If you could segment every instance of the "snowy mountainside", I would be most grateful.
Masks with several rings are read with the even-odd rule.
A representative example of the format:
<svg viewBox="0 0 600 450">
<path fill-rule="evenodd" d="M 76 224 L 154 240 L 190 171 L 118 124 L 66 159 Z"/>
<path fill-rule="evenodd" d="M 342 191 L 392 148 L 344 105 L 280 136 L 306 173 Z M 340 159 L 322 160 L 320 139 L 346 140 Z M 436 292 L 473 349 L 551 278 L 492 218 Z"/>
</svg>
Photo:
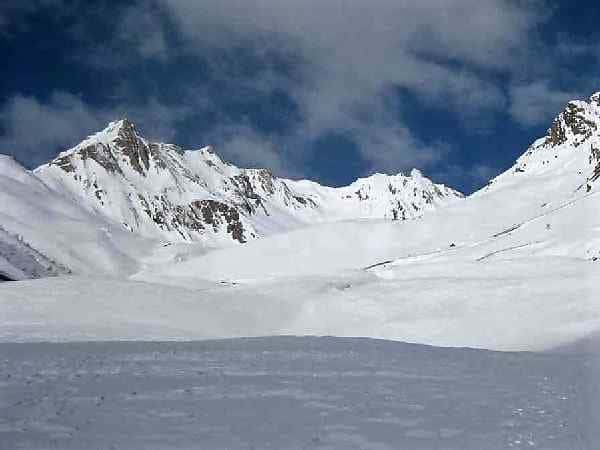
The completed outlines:
<svg viewBox="0 0 600 450">
<path fill-rule="evenodd" d="M 565 108 L 554 120 L 545 137 L 536 140 L 516 162 L 511 168 L 492 180 L 481 192 L 486 192 L 497 187 L 519 182 L 524 178 L 534 178 L 541 179 L 545 177 L 564 178 L 563 182 L 568 183 L 565 194 L 574 194 L 582 190 L 589 192 L 596 186 L 600 175 L 600 92 L 593 95 L 586 101 L 570 101 Z"/>
<path fill-rule="evenodd" d="M 385 221 L 357 221 L 321 224 L 267 237 L 240 247 L 230 247 L 199 255 L 164 260 L 135 274 L 134 279 L 204 289 L 206 282 L 225 282 L 235 296 L 251 298 L 253 307 L 264 305 L 271 312 L 282 298 L 290 299 L 274 323 L 287 325 L 280 330 L 264 330 L 276 333 L 356 335 L 388 338 L 440 345 L 463 345 L 502 349 L 547 348 L 600 331 L 600 311 L 596 286 L 600 268 L 600 181 L 596 178 L 600 117 L 595 95 L 587 102 L 570 103 L 556 119 L 547 136 L 536 141 L 513 166 L 479 192 L 415 220 L 396 224 Z M 221 305 L 233 303 L 218 296 Z M 255 323 L 259 329 L 269 321 Z"/>
<path fill-rule="evenodd" d="M 209 146 L 196 151 L 185 151 L 174 145 L 151 142 L 140 136 L 132 122 L 126 119 L 110 123 L 106 129 L 93 135 L 48 163 L 35 170 L 35 174 L 47 184 L 84 205 L 87 209 L 110 219 L 126 229 L 146 236 L 159 237 L 172 241 L 200 241 L 217 243 L 244 242 L 275 232 L 288 230 L 306 224 L 348 219 L 366 218 L 411 219 L 462 197 L 459 193 L 442 185 L 436 185 L 415 170 L 408 176 L 400 175 L 390 176 L 378 174 L 357 181 L 348 187 L 330 188 L 306 181 L 295 181 L 278 178 L 265 169 L 241 169 L 223 161 Z"/>
<path fill-rule="evenodd" d="M 11 280 L 18 280 L 34 278 L 41 278 L 69 274 L 70 270 L 54 261 L 33 248 L 28 244 L 22 240 L 22 237 L 12 235 L 4 230 L 0 225 L 0 278 L 5 278 Z"/>
<path fill-rule="evenodd" d="M 36 169 L 35 174 L 56 190 L 70 196 L 89 210 L 114 222 L 121 228 L 144 235 L 169 239 L 193 239 L 202 236 L 206 226 L 211 225 L 216 235 L 228 235 L 240 241 L 244 241 L 255 234 L 251 227 L 233 206 L 219 201 L 211 194 L 209 183 L 188 167 L 186 154 L 178 147 L 165 144 L 151 143 L 136 134 L 134 125 L 126 120 L 111 123 L 106 129 L 91 136 L 72 149 L 62 153 L 51 162 Z M 207 149 L 200 152 L 206 155 L 206 166 L 217 165 L 216 158 L 211 158 Z"/>
<path fill-rule="evenodd" d="M 365 178 L 360 178 L 348 186 L 336 188 L 324 186 L 305 180 L 288 182 L 297 191 L 312 199 L 319 206 L 326 218 L 351 219 L 362 218 L 404 220 L 419 217 L 424 213 L 433 211 L 439 206 L 451 203 L 456 200 L 462 198 L 462 194 L 441 184 L 436 184 L 426 177 L 417 169 L 413 169 L 408 177 L 402 174 L 392 175 L 377 173 Z"/>
<path fill-rule="evenodd" d="M 82 274 L 104 274 L 125 276 L 138 270 L 138 260 L 147 250 L 149 242 L 115 226 L 99 215 L 90 212 L 48 186 L 32 173 L 8 156 L 0 155 L 0 259 L 10 278 L 34 278 L 39 276 L 64 274 L 71 271 Z"/>
<path fill-rule="evenodd" d="M 574 258 L 595 262 L 600 260 L 600 181 L 597 176 L 600 164 L 600 94 L 596 94 L 587 101 L 570 102 L 554 121 L 546 136 L 535 141 L 511 167 L 491 181 L 486 187 L 459 202 L 455 202 L 424 216 L 420 220 L 403 222 L 400 226 L 378 221 L 328 224 L 293 231 L 251 243 L 243 249 L 229 248 L 181 261 L 166 263 L 160 270 L 164 276 L 179 278 L 196 276 L 198 266 L 206 267 L 201 276 L 209 279 L 258 280 L 299 274 L 314 275 L 355 269 L 397 260 L 403 264 L 435 261 L 445 264 L 464 262 L 484 263 L 494 259 L 548 256 Z M 296 182 L 308 190 L 310 182 Z M 307 248 L 306 241 L 314 244 Z"/>
</svg>

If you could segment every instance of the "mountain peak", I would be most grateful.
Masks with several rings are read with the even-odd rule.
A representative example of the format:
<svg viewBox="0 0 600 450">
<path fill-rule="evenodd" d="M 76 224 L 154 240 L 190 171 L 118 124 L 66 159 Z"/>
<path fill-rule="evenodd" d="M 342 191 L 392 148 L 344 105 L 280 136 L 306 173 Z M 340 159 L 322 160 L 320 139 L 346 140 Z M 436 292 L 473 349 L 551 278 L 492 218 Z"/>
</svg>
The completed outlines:
<svg viewBox="0 0 600 450">
<path fill-rule="evenodd" d="M 105 143 L 113 141 L 119 138 L 128 138 L 139 137 L 137 133 L 136 126 L 129 118 L 123 118 L 118 120 L 110 122 L 101 132 L 95 134 L 94 136 L 98 138 Z"/>
<path fill-rule="evenodd" d="M 413 168 L 410 173 L 410 177 L 415 179 L 419 179 L 424 177 L 422 173 L 419 169 L 415 168 Z"/>
<path fill-rule="evenodd" d="M 74 172 L 78 161 L 94 161 L 109 172 L 121 172 L 123 162 L 125 162 L 138 173 L 142 175 L 148 170 L 153 149 L 147 141 L 137 133 L 135 124 L 126 117 L 118 120 L 110 122 L 104 129 L 89 136 L 84 140 L 72 148 L 61 153 L 47 165 L 56 166 L 67 172 Z"/>
<path fill-rule="evenodd" d="M 243 169 L 222 160 L 212 147 L 204 147 L 196 151 L 183 151 L 175 145 L 152 142 L 139 135 L 133 122 L 126 117 L 111 122 L 102 130 L 90 136 L 71 150 L 62 153 L 50 163 L 37 169 L 36 173 L 49 183 L 85 201 L 88 207 L 129 230 L 151 235 L 159 234 L 173 240 L 190 240 L 212 238 L 244 242 L 257 236 L 291 228 L 307 223 L 368 218 L 406 220 L 418 217 L 449 202 L 459 199 L 462 195 L 442 185 L 436 185 L 415 169 L 407 175 L 401 173 L 396 175 L 376 174 L 357 180 L 347 187 L 331 188 L 313 183 L 280 179 L 266 169 Z"/>
<path fill-rule="evenodd" d="M 135 129 L 135 124 L 129 118 L 125 117 L 122 118 L 117 120 L 115 120 L 110 122 L 107 126 L 107 128 L 115 128 L 119 129 L 123 128 L 128 129 Z"/>
</svg>

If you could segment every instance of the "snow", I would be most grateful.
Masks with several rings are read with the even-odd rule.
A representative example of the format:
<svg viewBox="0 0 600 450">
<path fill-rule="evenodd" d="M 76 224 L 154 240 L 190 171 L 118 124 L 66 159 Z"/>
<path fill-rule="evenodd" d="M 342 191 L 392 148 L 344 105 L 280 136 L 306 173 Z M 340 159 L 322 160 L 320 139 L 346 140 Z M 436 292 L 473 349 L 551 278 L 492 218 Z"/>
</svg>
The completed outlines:
<svg viewBox="0 0 600 450">
<path fill-rule="evenodd" d="M 363 219 L 407 219 L 419 217 L 436 209 L 455 202 L 462 198 L 462 194 L 443 185 L 436 184 L 422 175 L 420 171 L 413 169 L 408 177 L 402 174 L 392 175 L 377 173 L 365 178 L 360 178 L 348 186 L 335 188 L 320 185 L 313 182 L 287 180 L 286 183 L 299 193 L 313 199 L 318 205 L 322 205 L 319 212 L 321 218 L 315 222 L 338 220 Z"/>
<path fill-rule="evenodd" d="M 195 339 L 292 334 L 303 335 L 365 336 L 445 346 L 464 346 L 505 350 L 541 350 L 571 342 L 600 329 L 600 308 L 594 294 L 594 282 L 600 275 L 600 265 L 560 258 L 543 258 L 509 261 L 468 262 L 448 265 L 423 262 L 388 267 L 376 273 L 361 271 L 246 281 L 224 280 L 218 282 L 197 278 L 186 283 L 176 279 L 154 279 L 162 283 L 171 282 L 174 286 L 129 281 L 82 278 L 60 278 L 0 285 L 1 341 L 38 341 L 138 339 L 144 340 Z"/>
<path fill-rule="evenodd" d="M 117 225 L 83 208 L 77 201 L 54 190 L 11 158 L 2 156 L 0 161 L 0 224 L 5 236 L 20 237 L 23 245 L 33 248 L 39 254 L 44 255 L 64 267 L 76 273 L 89 274 L 126 275 L 136 271 L 138 267 L 137 260 L 147 253 L 148 247 L 155 244 L 124 230 Z"/>
<path fill-rule="evenodd" d="M 271 448 L 278 449 L 462 449 L 593 449 L 598 437 L 597 353 L 552 354 L 504 353 L 464 349 L 446 349 L 362 339 L 316 338 L 265 338 L 185 343 L 142 343 L 0 344 L 0 449 L 36 448 L 183 449 L 192 448 L 225 449 Z"/>
<path fill-rule="evenodd" d="M 12 235 L 5 230 L 0 225 L 0 273 L 11 280 L 16 280 L 32 278 L 38 278 L 68 274 L 69 270 L 34 249 L 26 243 L 18 236 Z"/>
</svg>

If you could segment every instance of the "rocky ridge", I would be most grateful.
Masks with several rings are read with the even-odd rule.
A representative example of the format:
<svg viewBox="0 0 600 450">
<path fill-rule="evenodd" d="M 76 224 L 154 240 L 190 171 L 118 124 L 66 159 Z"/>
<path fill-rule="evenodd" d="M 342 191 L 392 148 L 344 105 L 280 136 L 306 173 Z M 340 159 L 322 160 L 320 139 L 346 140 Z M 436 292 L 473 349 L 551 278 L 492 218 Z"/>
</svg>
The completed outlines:
<svg viewBox="0 0 600 450">
<path fill-rule="evenodd" d="M 221 244 L 230 241 L 242 243 L 263 235 L 311 223 L 358 218 L 372 218 L 406 220 L 417 217 L 446 203 L 462 198 L 461 194 L 447 187 L 433 183 L 416 170 L 410 176 L 377 174 L 359 180 L 347 187 L 331 188 L 307 181 L 294 181 L 276 177 L 267 169 L 241 169 L 223 160 L 209 146 L 196 150 L 184 150 L 176 145 L 152 142 L 143 137 L 131 121 L 124 119 L 109 124 L 106 129 L 89 137 L 75 147 L 60 154 L 52 161 L 33 172 L 48 185 L 70 196 L 90 210 L 108 218 L 130 231 L 174 241 L 216 241 Z"/>
</svg>

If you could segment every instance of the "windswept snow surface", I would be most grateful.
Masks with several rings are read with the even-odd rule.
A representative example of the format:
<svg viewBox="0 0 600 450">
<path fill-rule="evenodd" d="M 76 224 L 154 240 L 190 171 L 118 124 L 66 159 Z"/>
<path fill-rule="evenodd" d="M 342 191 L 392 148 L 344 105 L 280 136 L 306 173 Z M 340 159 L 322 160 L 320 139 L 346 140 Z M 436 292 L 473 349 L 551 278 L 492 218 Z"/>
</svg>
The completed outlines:
<svg viewBox="0 0 600 450">
<path fill-rule="evenodd" d="M 0 284 L 0 339 L 4 341 L 62 340 L 165 339 L 194 339 L 291 334 L 307 335 L 367 336 L 446 346 L 466 346 L 505 350 L 545 349 L 573 341 L 600 328 L 600 313 L 597 300 L 593 293 L 593 283 L 600 278 L 600 267 L 584 261 L 545 257 L 538 259 L 440 264 L 417 263 L 390 268 L 381 274 L 359 271 L 248 282 L 228 282 L 195 281 L 192 289 L 139 282 L 82 278 L 63 278 Z"/>
<path fill-rule="evenodd" d="M 141 343 L 0 344 L 0 449 L 170 449 L 313 449 L 426 450 L 567 449 L 590 450 L 597 448 L 599 411 L 597 353 L 566 354 L 503 353 L 464 349 L 447 349 L 363 339 L 313 338 L 288 338 L 284 337 L 184 343 Z"/>
</svg>

